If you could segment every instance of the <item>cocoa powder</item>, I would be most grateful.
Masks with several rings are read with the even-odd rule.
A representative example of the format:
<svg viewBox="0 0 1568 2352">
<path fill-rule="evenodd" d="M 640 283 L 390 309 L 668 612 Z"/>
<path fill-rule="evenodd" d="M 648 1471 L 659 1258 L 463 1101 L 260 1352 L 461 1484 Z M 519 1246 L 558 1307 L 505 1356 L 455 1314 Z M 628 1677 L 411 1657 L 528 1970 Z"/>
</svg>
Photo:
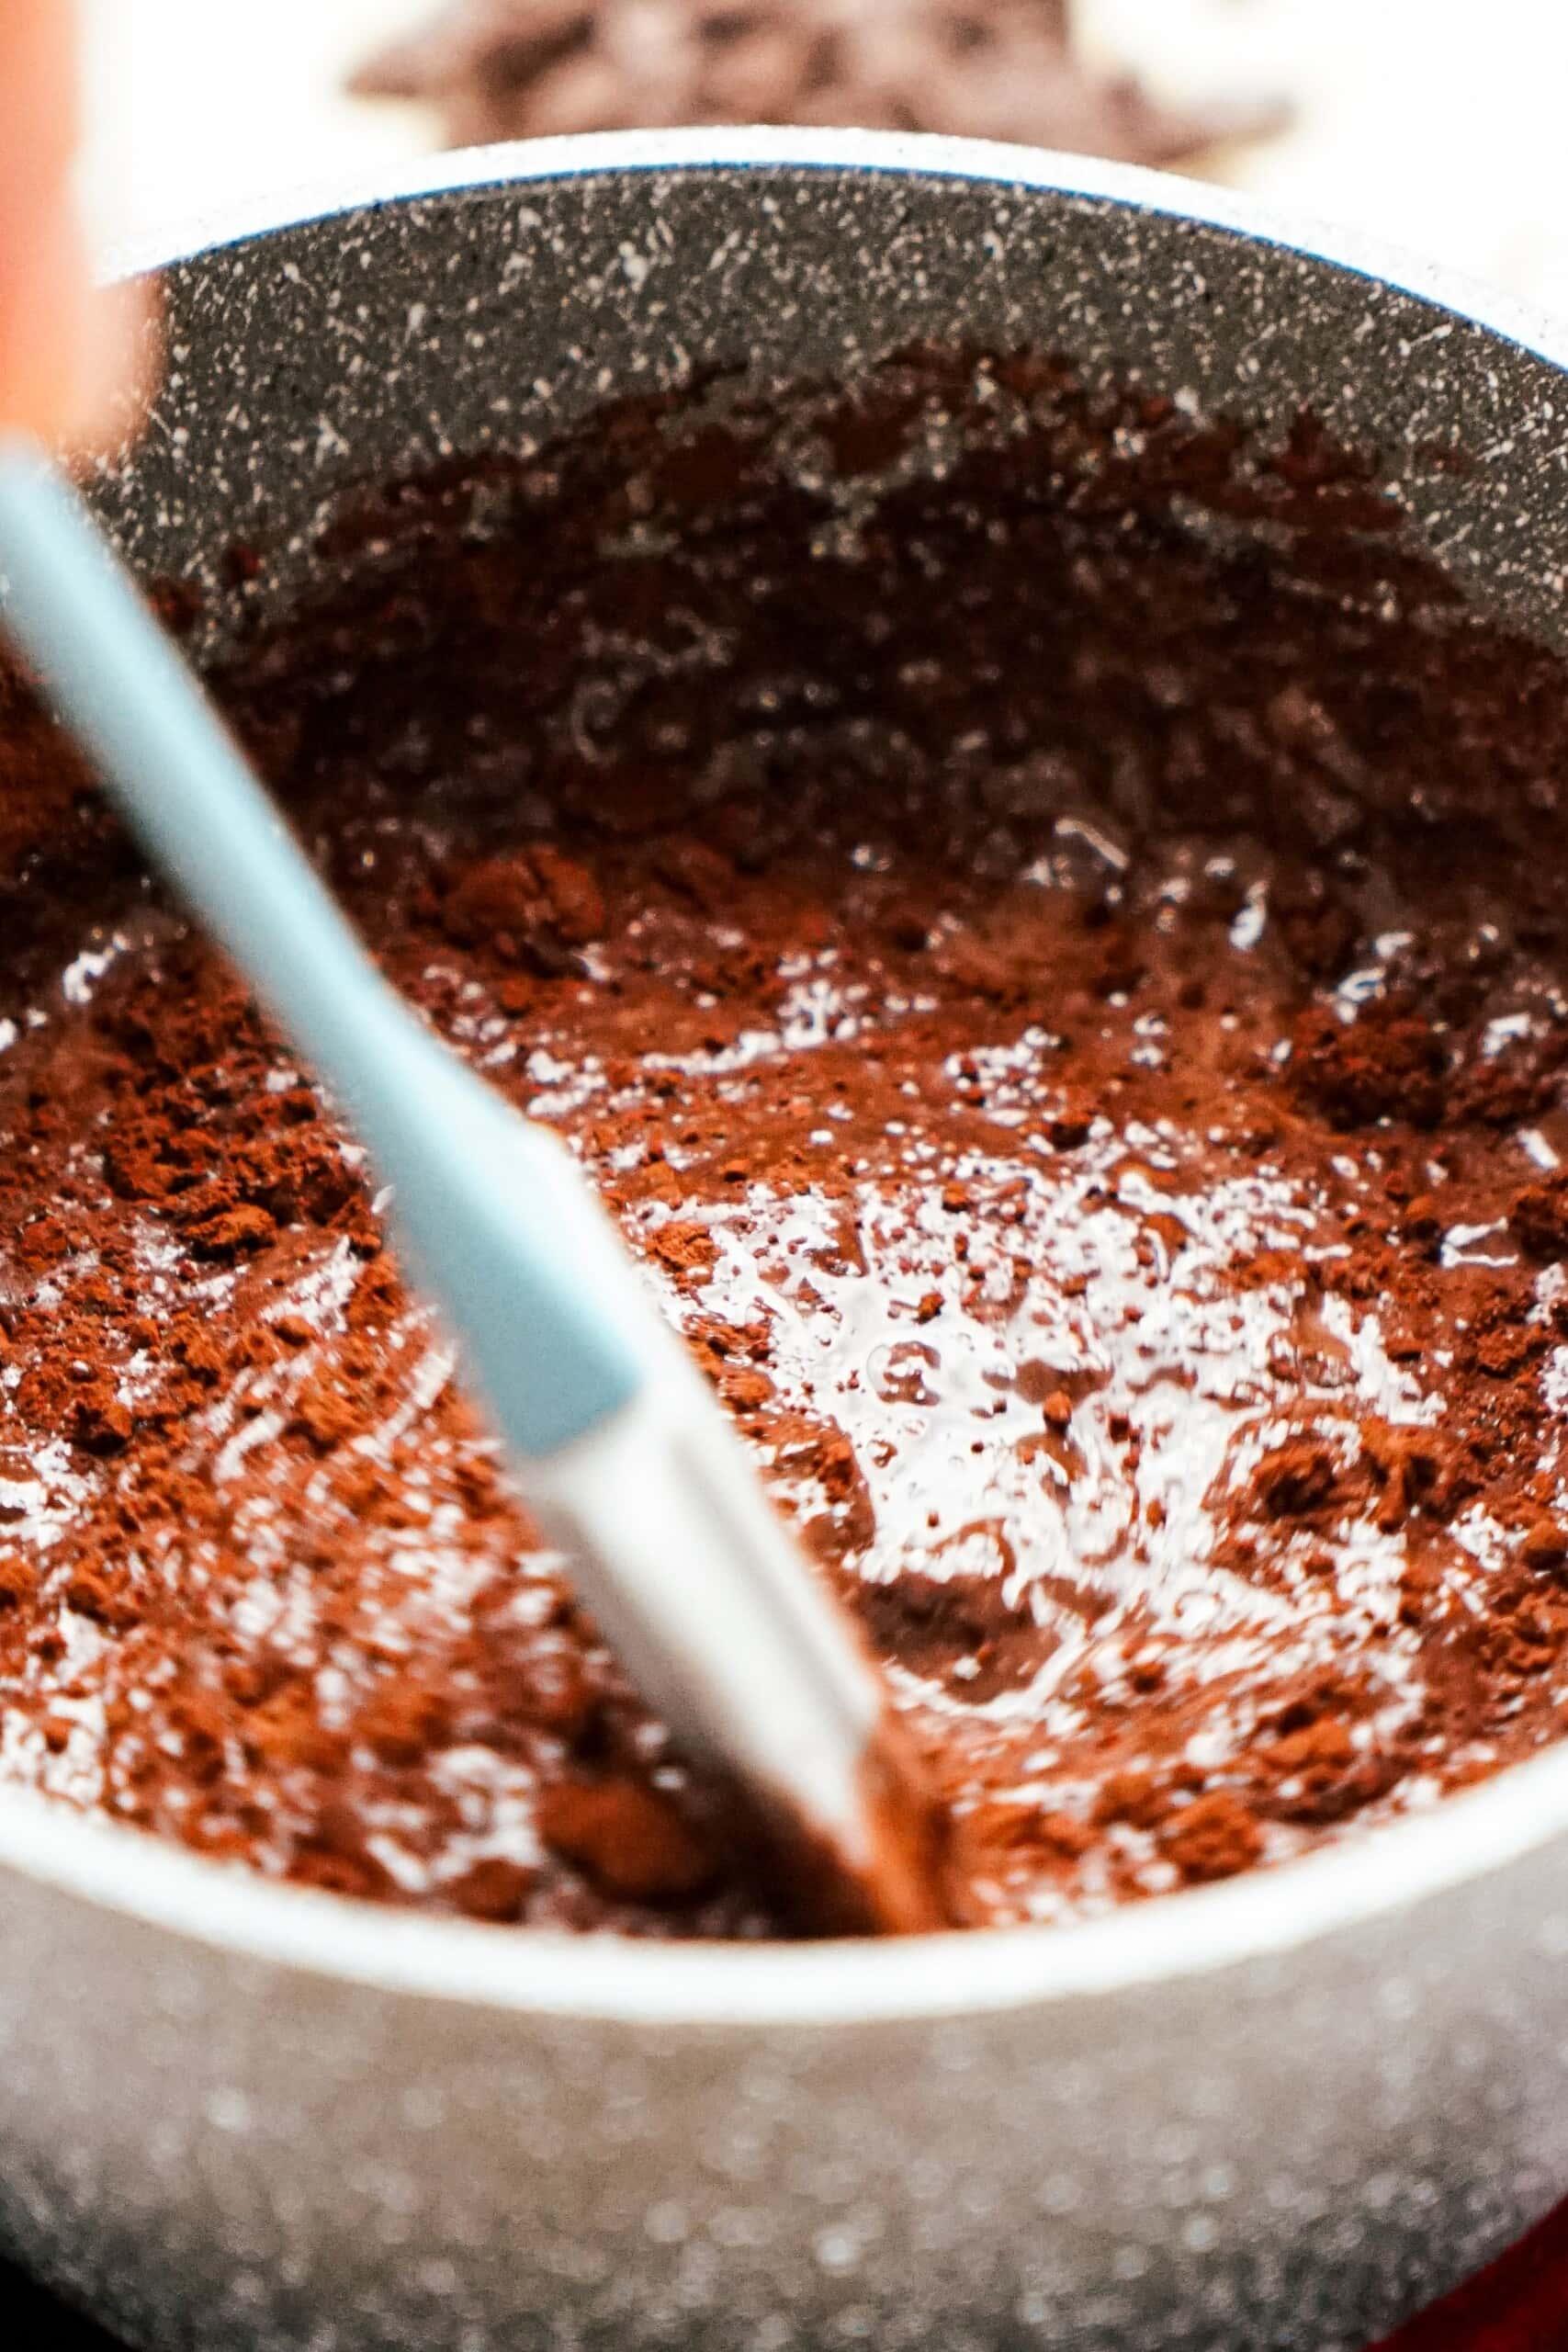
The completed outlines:
<svg viewBox="0 0 1568 2352">
<path fill-rule="evenodd" d="M 1478 624 L 1404 540 L 1374 465 L 1301 423 L 1280 449 L 1041 356 L 912 352 L 849 387 L 706 385 L 608 411 L 528 462 L 490 458 L 366 492 L 322 541 L 323 588 L 293 616 L 249 625 L 215 684 L 389 975 L 503 1092 L 570 1139 L 821 1568 L 857 1612 L 954 1809 L 978 1917 L 1058 1919 L 1280 1860 L 1458 1788 L 1559 1736 L 1568 1698 L 1568 1115 L 1561 796 L 1568 780 L 1568 682 L 1554 658 Z M 578 1611 L 383 1241 L 374 1179 L 325 1100 L 225 968 L 153 888 L 24 691 L 7 682 L 0 712 L 0 1766 L 11 1779 L 294 1882 L 503 1922 L 751 1937 L 780 1930 L 766 1894 L 736 1878 L 694 1780 Z M 250 561 L 234 593 L 261 612 L 265 564 Z"/>
</svg>

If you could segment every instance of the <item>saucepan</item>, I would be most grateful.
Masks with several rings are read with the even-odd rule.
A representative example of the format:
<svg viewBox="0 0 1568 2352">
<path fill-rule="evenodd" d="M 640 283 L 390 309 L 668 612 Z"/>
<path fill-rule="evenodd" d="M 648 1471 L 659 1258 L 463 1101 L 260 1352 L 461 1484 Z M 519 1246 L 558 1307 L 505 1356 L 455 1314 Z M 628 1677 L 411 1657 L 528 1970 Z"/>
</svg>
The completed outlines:
<svg viewBox="0 0 1568 2352">
<path fill-rule="evenodd" d="M 257 1878 L 0 1789 L 0 2234 L 12 2251 L 137 2344 L 476 2352 L 482 2347 L 1055 2347 L 1059 2352 L 1358 2348 L 1483 2260 L 1568 2188 L 1568 1752 L 1555 1749 L 1461 1797 L 1293 1864 L 1073 1926 L 851 1945 L 708 1947 L 570 1939 L 400 1914 Z M 141 570 L 206 582 L 209 632 L 223 633 L 226 548 L 263 533 L 278 596 L 309 577 L 316 523 L 345 483 L 457 453 L 533 443 L 605 400 L 719 361 L 789 375 L 841 372 L 914 340 L 1042 346 L 1280 432 L 1304 405 L 1338 438 L 1376 447 L 1422 541 L 1489 614 L 1559 644 L 1568 638 L 1568 340 L 1404 261 L 1179 181 L 1000 147 L 863 134 L 724 131 L 547 142 L 447 159 L 414 176 L 279 205 L 133 260 L 166 266 L 166 375 L 150 425 L 95 491 Z"/>
</svg>

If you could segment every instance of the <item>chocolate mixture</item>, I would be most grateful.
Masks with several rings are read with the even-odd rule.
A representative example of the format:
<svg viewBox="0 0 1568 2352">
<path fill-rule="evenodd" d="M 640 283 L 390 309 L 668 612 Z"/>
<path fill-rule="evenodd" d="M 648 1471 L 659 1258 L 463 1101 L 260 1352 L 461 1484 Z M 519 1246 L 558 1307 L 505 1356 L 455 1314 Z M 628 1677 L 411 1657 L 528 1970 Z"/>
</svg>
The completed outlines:
<svg viewBox="0 0 1568 2352">
<path fill-rule="evenodd" d="M 364 498 L 322 547 L 333 586 L 284 625 L 254 623 L 219 683 L 238 724 L 393 978 L 500 1089 L 571 1139 L 820 1566 L 859 1616 L 953 1804 L 980 1916 L 1055 1920 L 1273 1860 L 1437 1798 L 1557 1736 L 1568 1704 L 1568 1003 L 1561 797 L 1568 782 L 1568 677 L 1556 659 L 1479 625 L 1400 538 L 1372 469 L 1303 424 L 1274 452 L 1136 390 L 1090 390 L 1050 360 L 909 353 L 852 389 L 761 396 L 725 382 L 611 410 L 530 462 L 492 459 Z M 729 1877 L 696 1791 L 571 1602 L 382 1239 L 372 1182 L 325 1102 L 222 965 L 163 902 L 50 731 L 12 687 L 0 752 L 0 1766 L 10 1778 L 288 1879 L 487 1917 L 669 1934 L 773 1933 L 765 1901 Z"/>
</svg>

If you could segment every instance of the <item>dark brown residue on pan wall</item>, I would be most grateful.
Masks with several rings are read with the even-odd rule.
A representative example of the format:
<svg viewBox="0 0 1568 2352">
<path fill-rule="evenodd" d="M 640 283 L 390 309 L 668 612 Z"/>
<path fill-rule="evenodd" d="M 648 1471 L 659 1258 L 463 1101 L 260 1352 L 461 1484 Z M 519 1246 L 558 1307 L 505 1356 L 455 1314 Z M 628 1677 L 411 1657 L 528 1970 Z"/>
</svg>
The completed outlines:
<svg viewBox="0 0 1568 2352">
<path fill-rule="evenodd" d="M 896 1699 L 953 1799 L 978 1914 L 1055 1920 L 1284 1858 L 1468 1782 L 1558 1736 L 1568 1702 L 1568 999 L 1563 995 L 1568 682 L 1557 660 L 1476 624 L 1401 538 L 1372 469 L 1303 425 L 1272 454 L 1139 390 L 1090 394 L 1051 360 L 919 353 L 846 391 L 705 390 L 615 408 L 528 464 L 491 459 L 366 496 L 336 530 L 332 592 L 231 657 L 221 692 L 391 976 L 501 1089 L 572 1139 L 815 1555 L 889 1662 Z M 230 975 L 144 883 L 93 795 L 15 689 L 0 750 L 0 1685 L 6 1774 L 281 1877 L 503 1921 L 754 1936 L 774 1924 L 726 1873 L 697 1794 L 571 1603 L 387 1250 L 359 1156 Z"/>
</svg>

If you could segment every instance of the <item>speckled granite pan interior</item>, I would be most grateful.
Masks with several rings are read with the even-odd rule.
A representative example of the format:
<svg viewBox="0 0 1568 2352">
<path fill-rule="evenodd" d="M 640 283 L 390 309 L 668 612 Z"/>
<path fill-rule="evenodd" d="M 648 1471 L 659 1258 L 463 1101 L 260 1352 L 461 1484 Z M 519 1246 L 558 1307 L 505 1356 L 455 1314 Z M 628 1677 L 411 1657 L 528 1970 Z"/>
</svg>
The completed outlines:
<svg viewBox="0 0 1568 2352">
<path fill-rule="evenodd" d="M 654 1951 L 506 1938 L 265 1887 L 19 1799 L 0 1799 L 0 2226 L 18 2252 L 148 2346 L 1051 2346 L 1077 2352 L 1350 2352 L 1492 2252 L 1568 2186 L 1568 1760 L 1555 1754 L 1412 1824 L 1272 1877 L 1164 1901 L 1089 1928 L 868 1950 Z M 308 574 L 310 526 L 343 484 L 456 452 L 529 447 L 604 399 L 717 361 L 839 372 L 916 338 L 1041 345 L 1278 429 L 1306 403 L 1337 436 L 1378 447 L 1423 538 L 1492 614 L 1560 642 L 1568 541 L 1560 369 L 1544 334 L 1376 255 L 1339 255 L 1179 184 L 1001 150 L 871 137 L 727 133 L 564 143 L 444 162 L 437 183 L 290 206 L 188 243 L 168 277 L 169 374 L 150 432 L 98 494 L 139 564 L 207 581 L 212 640 L 224 633 L 223 548 L 238 536 L 287 549 L 271 572 L 278 597 Z"/>
</svg>

